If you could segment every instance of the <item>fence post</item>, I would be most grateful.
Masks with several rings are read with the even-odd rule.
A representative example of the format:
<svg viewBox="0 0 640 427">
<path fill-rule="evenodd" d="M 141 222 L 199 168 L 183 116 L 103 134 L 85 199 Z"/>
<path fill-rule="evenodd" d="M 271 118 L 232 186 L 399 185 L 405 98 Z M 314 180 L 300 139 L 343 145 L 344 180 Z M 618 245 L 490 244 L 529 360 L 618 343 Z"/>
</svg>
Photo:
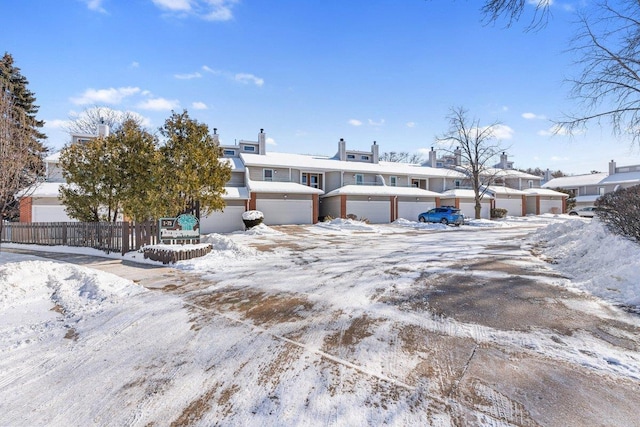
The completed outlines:
<svg viewBox="0 0 640 427">
<path fill-rule="evenodd" d="M 122 245 L 121 254 L 123 255 L 129 251 L 129 247 L 130 231 L 129 222 L 125 220 L 122 224 Z"/>
</svg>

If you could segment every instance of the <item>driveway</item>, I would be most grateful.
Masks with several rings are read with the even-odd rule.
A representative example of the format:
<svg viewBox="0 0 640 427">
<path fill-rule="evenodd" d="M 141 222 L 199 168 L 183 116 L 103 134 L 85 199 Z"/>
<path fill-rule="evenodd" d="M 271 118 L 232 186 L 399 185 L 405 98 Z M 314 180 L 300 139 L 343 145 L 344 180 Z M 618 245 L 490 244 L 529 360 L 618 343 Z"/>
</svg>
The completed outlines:
<svg viewBox="0 0 640 427">
<path fill-rule="evenodd" d="M 572 283 L 535 255 L 535 248 L 525 237 L 535 228 L 481 229 L 462 228 L 444 232 L 380 228 L 381 232 L 322 232 L 313 227 L 274 227 L 278 234 L 229 236 L 241 250 L 234 259 L 217 259 L 204 267 L 196 261 L 174 268 L 152 268 L 102 259 L 74 259 L 54 253 L 41 255 L 75 262 L 129 278 L 151 290 L 180 299 L 188 315 L 190 339 L 184 348 L 173 348 L 154 361 L 140 364 L 136 378 L 127 380 L 128 388 L 110 393 L 106 407 L 114 409 L 126 397 L 128 410 L 135 411 L 135 419 L 121 413 L 114 419 L 140 425 L 256 425 L 550 425 L 637 425 L 637 409 L 640 404 L 640 318 L 570 288 Z M 159 377 L 166 378 L 161 386 L 153 387 Z M 172 399 L 179 391 L 183 401 Z"/>
</svg>

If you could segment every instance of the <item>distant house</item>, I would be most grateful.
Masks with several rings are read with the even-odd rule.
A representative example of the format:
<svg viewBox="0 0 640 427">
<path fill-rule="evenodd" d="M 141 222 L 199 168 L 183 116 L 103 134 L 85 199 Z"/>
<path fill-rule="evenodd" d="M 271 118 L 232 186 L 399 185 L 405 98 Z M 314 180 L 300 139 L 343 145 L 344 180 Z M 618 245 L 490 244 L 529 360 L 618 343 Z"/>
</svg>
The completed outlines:
<svg viewBox="0 0 640 427">
<path fill-rule="evenodd" d="M 575 200 L 577 207 L 592 206 L 599 197 L 607 193 L 612 192 L 620 188 L 626 188 L 640 184 L 640 165 L 623 166 L 618 167 L 612 159 L 609 163 L 607 173 L 597 173 L 569 176 L 555 178 L 548 181 L 542 185 L 543 188 L 552 189 L 562 189 L 568 191 Z"/>
</svg>

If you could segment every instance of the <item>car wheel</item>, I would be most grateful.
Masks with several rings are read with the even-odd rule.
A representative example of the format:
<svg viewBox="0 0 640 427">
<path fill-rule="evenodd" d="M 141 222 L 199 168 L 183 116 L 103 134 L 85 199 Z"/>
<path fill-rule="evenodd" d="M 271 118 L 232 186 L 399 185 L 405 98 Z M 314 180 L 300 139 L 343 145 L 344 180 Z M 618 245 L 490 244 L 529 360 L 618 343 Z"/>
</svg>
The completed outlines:
<svg viewBox="0 0 640 427">
<path fill-rule="evenodd" d="M 425 217 L 421 216 L 419 218 L 419 222 L 423 223 L 427 222 L 426 221 Z"/>
<path fill-rule="evenodd" d="M 440 222 L 445 225 L 448 225 L 448 220 L 446 218 L 442 218 Z"/>
<path fill-rule="evenodd" d="M 578 216 L 578 213 L 574 212 L 570 212 L 569 215 L 572 216 Z"/>
</svg>

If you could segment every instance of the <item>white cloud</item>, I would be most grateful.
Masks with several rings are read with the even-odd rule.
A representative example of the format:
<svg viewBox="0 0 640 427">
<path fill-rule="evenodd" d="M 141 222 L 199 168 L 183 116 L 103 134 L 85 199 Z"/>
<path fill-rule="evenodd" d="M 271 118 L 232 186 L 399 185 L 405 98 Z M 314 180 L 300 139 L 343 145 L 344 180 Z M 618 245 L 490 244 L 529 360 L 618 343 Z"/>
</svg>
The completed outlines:
<svg viewBox="0 0 640 427">
<path fill-rule="evenodd" d="M 155 5 L 160 8 L 164 10 L 185 12 L 191 10 L 191 0 L 152 0 Z"/>
<path fill-rule="evenodd" d="M 552 5 L 554 0 L 527 0 L 527 3 L 531 5 L 539 8 L 548 7 Z"/>
<path fill-rule="evenodd" d="M 541 120 L 545 120 L 547 118 L 543 115 L 538 115 L 534 113 L 528 112 L 526 112 L 521 115 L 521 116 L 526 119 L 529 120 L 537 119 Z"/>
<path fill-rule="evenodd" d="M 499 125 L 494 125 L 492 129 L 493 135 L 496 138 L 500 140 L 510 139 L 513 137 L 514 131 L 512 128 L 506 125 L 498 124 Z"/>
<path fill-rule="evenodd" d="M 44 128 L 55 129 L 67 129 L 70 123 L 70 121 L 68 120 L 64 120 L 57 119 L 53 120 L 45 120 Z"/>
<path fill-rule="evenodd" d="M 355 119 L 351 119 L 347 122 L 351 125 L 354 126 L 361 126 L 362 124 L 363 123 L 359 120 Z"/>
<path fill-rule="evenodd" d="M 202 68 L 202 70 L 210 73 L 216 74 L 220 73 L 217 71 L 212 69 L 206 65 L 203 65 Z"/>
<path fill-rule="evenodd" d="M 264 82 L 265 81 L 261 78 L 255 76 L 255 75 L 247 73 L 238 73 L 234 75 L 234 80 L 241 83 L 246 84 L 252 83 L 259 87 L 263 86 Z"/>
<path fill-rule="evenodd" d="M 71 98 L 71 102 L 77 105 L 84 105 L 97 103 L 110 104 L 118 104 L 125 98 L 140 92 L 139 87 L 123 87 L 119 88 L 113 88 L 96 90 L 91 88 L 86 90 L 81 97 Z"/>
<path fill-rule="evenodd" d="M 269 137 L 267 137 L 266 140 L 266 144 L 269 145 L 273 145 L 273 146 L 277 145 L 277 144 L 273 138 Z"/>
<path fill-rule="evenodd" d="M 129 69 L 130 68 L 134 69 L 139 68 L 140 64 L 136 61 L 134 61 L 129 65 Z"/>
<path fill-rule="evenodd" d="M 192 108 L 196 110 L 204 110 L 208 109 L 207 105 L 205 103 L 201 102 L 193 102 L 192 104 Z"/>
<path fill-rule="evenodd" d="M 407 121 L 406 126 L 410 128 L 414 128 L 416 125 L 416 123 L 414 122 L 408 122 Z"/>
<path fill-rule="evenodd" d="M 175 74 L 174 77 L 178 79 L 179 79 L 187 80 L 196 78 L 200 78 L 203 76 L 198 72 L 193 72 L 195 73 L 179 74 Z"/>
<path fill-rule="evenodd" d="M 107 12 L 102 6 L 103 0 L 84 0 L 84 3 L 87 5 L 88 9 L 102 13 L 107 13 Z"/>
<path fill-rule="evenodd" d="M 137 106 L 137 108 L 145 110 L 164 111 L 168 111 L 177 109 L 180 105 L 178 100 L 169 100 L 159 97 L 161 98 L 155 98 L 149 99 L 139 103 Z"/>
<path fill-rule="evenodd" d="M 373 121 L 375 120 L 369 119 L 368 120 L 368 124 L 372 126 L 380 126 L 384 125 L 385 121 L 386 120 L 382 119 L 378 122 Z"/>
<path fill-rule="evenodd" d="M 558 125 L 555 125 L 550 128 L 545 130 L 541 130 L 537 132 L 538 135 L 543 136 L 552 136 L 557 135 L 562 136 L 579 135 L 585 132 L 582 130 L 574 130 L 572 134 L 565 128 Z"/>
<path fill-rule="evenodd" d="M 189 15 L 195 16 L 208 21 L 227 21 L 233 19 L 233 14 L 232 9 L 240 0 L 152 0 L 155 5 L 159 8 L 170 13 L 175 13 L 179 17 L 185 17 Z"/>
</svg>

